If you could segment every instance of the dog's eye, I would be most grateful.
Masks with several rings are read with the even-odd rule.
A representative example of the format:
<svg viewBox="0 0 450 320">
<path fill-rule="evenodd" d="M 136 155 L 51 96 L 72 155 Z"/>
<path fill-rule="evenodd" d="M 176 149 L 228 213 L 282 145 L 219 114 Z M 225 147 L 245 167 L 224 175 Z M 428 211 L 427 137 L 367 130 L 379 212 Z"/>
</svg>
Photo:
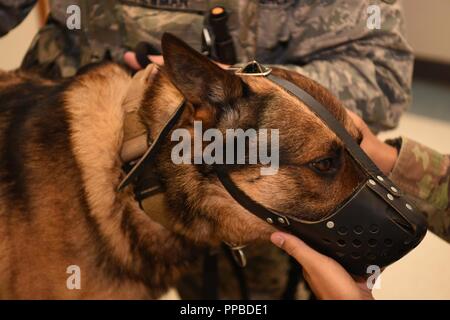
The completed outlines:
<svg viewBox="0 0 450 320">
<path fill-rule="evenodd" d="M 310 167 L 315 171 L 320 174 L 331 174 L 337 171 L 337 160 L 333 158 L 329 157 L 330 158 L 324 158 L 310 163 Z"/>
</svg>

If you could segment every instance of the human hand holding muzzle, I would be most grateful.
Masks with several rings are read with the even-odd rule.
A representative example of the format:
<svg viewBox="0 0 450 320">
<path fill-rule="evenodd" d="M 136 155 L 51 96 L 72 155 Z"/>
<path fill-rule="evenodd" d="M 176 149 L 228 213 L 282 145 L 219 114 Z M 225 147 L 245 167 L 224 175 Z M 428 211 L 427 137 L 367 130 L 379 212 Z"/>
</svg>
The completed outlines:
<svg viewBox="0 0 450 320">
<path fill-rule="evenodd" d="M 331 258 L 316 251 L 298 238 L 292 235 L 280 232 L 274 232 L 271 237 L 272 243 L 283 250 L 297 260 L 298 263 L 302 265 L 304 278 L 307 281 L 317 298 L 325 300 L 373 300 L 372 291 L 369 287 L 365 278 L 361 277 L 352 277 L 341 265 Z"/>
<path fill-rule="evenodd" d="M 124 55 L 123 59 L 126 65 L 133 70 L 137 71 L 143 69 L 145 69 L 148 65 L 152 63 L 160 66 L 164 65 L 164 59 L 159 49 L 156 48 L 149 43 L 142 41 L 137 44 L 133 51 L 127 51 Z"/>
</svg>

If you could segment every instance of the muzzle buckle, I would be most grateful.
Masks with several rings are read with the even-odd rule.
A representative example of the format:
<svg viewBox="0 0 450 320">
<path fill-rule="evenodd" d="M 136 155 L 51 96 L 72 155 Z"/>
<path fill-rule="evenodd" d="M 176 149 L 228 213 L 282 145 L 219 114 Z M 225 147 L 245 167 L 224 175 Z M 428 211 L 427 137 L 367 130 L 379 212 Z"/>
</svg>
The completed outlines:
<svg viewBox="0 0 450 320">
<path fill-rule="evenodd" d="M 236 75 L 249 76 L 265 76 L 269 75 L 272 71 L 272 68 L 264 66 L 257 62 L 257 61 L 253 60 L 237 70 L 235 73 Z"/>
</svg>

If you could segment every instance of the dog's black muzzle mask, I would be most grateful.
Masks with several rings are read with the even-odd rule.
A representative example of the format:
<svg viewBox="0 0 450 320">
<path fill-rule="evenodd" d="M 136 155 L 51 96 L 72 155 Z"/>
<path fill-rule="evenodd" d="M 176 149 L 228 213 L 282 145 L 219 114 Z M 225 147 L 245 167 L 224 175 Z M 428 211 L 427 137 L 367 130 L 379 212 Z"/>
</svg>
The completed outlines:
<svg viewBox="0 0 450 320">
<path fill-rule="evenodd" d="M 370 159 L 335 117 L 321 104 L 305 91 L 289 81 L 270 74 L 271 69 L 252 61 L 244 67 L 237 70 L 236 74 L 244 76 L 263 76 L 282 88 L 305 104 L 340 138 L 348 152 L 364 174 L 364 181 L 349 198 L 324 219 L 317 221 L 305 221 L 287 214 L 267 208 L 251 198 L 232 181 L 226 165 L 215 165 L 215 170 L 219 179 L 225 188 L 236 201 L 247 210 L 277 228 L 294 234 L 318 251 L 335 259 L 351 273 L 357 275 L 367 274 L 369 265 L 382 268 L 401 258 L 419 244 L 426 234 L 427 224 L 424 216 L 406 201 L 402 193 L 381 171 Z M 167 136 L 181 115 L 185 105 L 182 103 L 145 154 L 121 184 L 122 188 L 138 175 L 143 166 L 155 157 L 159 145 Z"/>
</svg>

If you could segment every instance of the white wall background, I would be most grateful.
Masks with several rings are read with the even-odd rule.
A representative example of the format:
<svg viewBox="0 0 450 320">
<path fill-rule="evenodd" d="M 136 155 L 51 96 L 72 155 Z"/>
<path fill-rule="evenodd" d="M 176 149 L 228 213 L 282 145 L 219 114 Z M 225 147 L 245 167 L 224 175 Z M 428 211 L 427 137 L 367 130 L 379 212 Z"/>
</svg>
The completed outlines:
<svg viewBox="0 0 450 320">
<path fill-rule="evenodd" d="M 373 291 L 375 299 L 450 299 L 450 274 L 449 270 L 450 260 L 450 244 L 444 241 L 429 231 L 425 238 L 418 247 L 402 259 L 384 270 L 381 276 L 381 288 Z M 407 136 L 428 146 L 436 150 L 446 154 L 450 153 L 450 123 L 408 113 L 402 117 L 399 128 L 393 131 L 381 134 L 381 138 L 385 139 L 389 137 L 397 137 L 401 135 Z M 450 101 L 449 103 L 449 113 L 450 111 Z"/>
<path fill-rule="evenodd" d="M 7 70 L 14 69 L 20 66 L 22 59 L 39 27 L 39 22 L 38 7 L 36 6 L 29 14 L 29 16 L 23 21 L 19 27 L 14 29 L 4 37 L 0 38 L 0 69 Z"/>
<path fill-rule="evenodd" d="M 415 50 L 416 56 L 429 59 L 450 63 L 450 0 L 405 0 L 403 3 L 407 26 L 407 35 L 410 43 Z"/>
</svg>

